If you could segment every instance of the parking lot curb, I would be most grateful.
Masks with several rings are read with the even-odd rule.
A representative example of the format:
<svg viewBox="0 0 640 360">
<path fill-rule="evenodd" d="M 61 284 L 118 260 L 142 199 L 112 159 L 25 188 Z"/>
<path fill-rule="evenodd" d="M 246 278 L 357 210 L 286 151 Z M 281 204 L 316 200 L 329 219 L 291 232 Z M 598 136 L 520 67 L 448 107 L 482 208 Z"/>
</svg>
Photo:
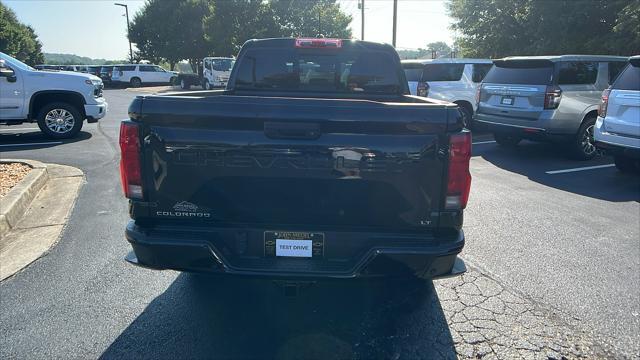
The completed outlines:
<svg viewBox="0 0 640 360">
<path fill-rule="evenodd" d="M 33 169 L 2 198 L 0 209 L 0 239 L 2 239 L 11 229 L 15 227 L 22 217 L 35 197 L 49 179 L 49 175 L 47 171 L 47 166 L 41 162 L 32 160 L 18 159 L 1 159 L 0 163 L 21 163 L 29 166 Z"/>
<path fill-rule="evenodd" d="M 25 201 L 21 202 L 22 216 L 11 222 L 9 230 L 2 234 L 0 241 L 0 282 L 19 272 L 46 254 L 58 241 L 68 221 L 85 178 L 81 170 L 74 167 L 49 163 L 45 164 L 39 163 L 46 179 L 41 184 L 24 191 L 33 193 L 24 197 L 32 197 L 30 202 Z M 23 160 L 12 160 L 12 162 L 20 162 Z M 39 186 L 39 191 L 34 190 Z"/>
</svg>

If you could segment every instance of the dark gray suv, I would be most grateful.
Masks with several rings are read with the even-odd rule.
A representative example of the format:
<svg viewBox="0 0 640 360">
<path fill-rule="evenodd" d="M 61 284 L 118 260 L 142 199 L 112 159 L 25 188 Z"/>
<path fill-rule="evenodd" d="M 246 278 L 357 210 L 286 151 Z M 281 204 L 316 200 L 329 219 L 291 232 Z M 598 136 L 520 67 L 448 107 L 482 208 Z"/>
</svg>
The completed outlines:
<svg viewBox="0 0 640 360">
<path fill-rule="evenodd" d="M 524 138 L 532 140 L 551 141 L 567 145 L 576 159 L 585 160 L 592 158 L 596 153 L 593 138 L 593 130 L 597 115 L 597 110 L 602 91 L 608 87 L 626 64 L 626 58 L 613 56 L 571 55 L 553 56 L 511 57 L 494 61 L 494 67 L 489 71 L 480 87 L 477 94 L 478 108 L 473 120 L 487 126 L 494 133 L 495 139 L 500 145 L 515 146 Z"/>
</svg>

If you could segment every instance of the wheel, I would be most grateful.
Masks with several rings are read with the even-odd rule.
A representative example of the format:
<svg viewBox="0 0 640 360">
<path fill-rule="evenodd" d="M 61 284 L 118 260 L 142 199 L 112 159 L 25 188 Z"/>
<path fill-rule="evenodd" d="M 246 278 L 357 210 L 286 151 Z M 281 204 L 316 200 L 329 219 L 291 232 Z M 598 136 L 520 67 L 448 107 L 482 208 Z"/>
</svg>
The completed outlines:
<svg viewBox="0 0 640 360">
<path fill-rule="evenodd" d="M 40 129 L 47 137 L 55 139 L 64 139 L 76 136 L 81 129 L 83 124 L 83 118 L 79 110 L 71 104 L 60 102 L 57 102 L 48 104 L 41 108 L 41 109 L 37 116 L 37 122 Z"/>
<path fill-rule="evenodd" d="M 140 87 L 142 84 L 142 83 L 141 79 L 137 77 L 133 77 L 130 81 L 130 83 L 131 87 L 136 88 Z"/>
<path fill-rule="evenodd" d="M 594 130 L 596 118 L 595 117 L 591 117 L 584 120 L 571 144 L 571 149 L 572 157 L 578 160 L 589 160 L 596 156 L 597 150 L 594 140 Z"/>
<path fill-rule="evenodd" d="M 175 85 L 176 81 L 176 77 L 171 77 L 169 81 L 170 85 L 173 85 L 171 86 Z"/>
<path fill-rule="evenodd" d="M 462 115 L 463 126 L 468 129 L 471 129 L 472 123 L 473 111 L 466 106 L 464 105 L 459 105 L 459 108 Z"/>
<path fill-rule="evenodd" d="M 205 80 L 204 83 L 204 89 L 207 90 L 211 90 L 211 86 L 208 80 Z"/>
<path fill-rule="evenodd" d="M 180 85 L 181 89 L 186 90 L 190 89 L 190 84 L 188 84 L 186 80 L 183 78 L 182 80 L 181 78 Z"/>
<path fill-rule="evenodd" d="M 502 146 L 509 147 L 514 147 L 518 145 L 521 140 L 521 138 L 517 136 L 508 134 L 500 133 L 494 133 L 494 138 L 496 142 L 497 143 Z"/>
<path fill-rule="evenodd" d="M 640 171 L 640 160 L 634 159 L 626 156 L 618 155 L 614 157 L 614 162 L 616 167 L 620 172 L 627 173 L 632 173 Z"/>
</svg>

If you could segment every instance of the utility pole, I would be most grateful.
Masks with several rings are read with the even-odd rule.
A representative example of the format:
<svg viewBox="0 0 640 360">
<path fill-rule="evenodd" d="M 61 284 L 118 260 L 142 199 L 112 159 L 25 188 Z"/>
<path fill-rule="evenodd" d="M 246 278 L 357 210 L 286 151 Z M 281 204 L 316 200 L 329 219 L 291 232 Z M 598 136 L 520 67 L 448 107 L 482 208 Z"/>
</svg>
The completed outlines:
<svg viewBox="0 0 640 360">
<path fill-rule="evenodd" d="M 358 3 L 360 10 L 361 8 L 361 40 L 364 40 L 365 38 L 364 34 L 365 24 L 365 19 L 364 15 L 365 11 L 365 0 L 360 0 L 359 5 Z"/>
<path fill-rule="evenodd" d="M 130 57 L 130 61 L 133 62 L 133 57 L 132 46 L 130 38 L 130 28 L 128 12 L 128 6 L 125 4 L 118 3 L 114 3 L 114 5 L 119 6 L 121 6 L 125 8 L 125 11 L 127 23 L 127 36 L 129 43 Z"/>
<path fill-rule="evenodd" d="M 395 49 L 396 45 L 396 40 L 397 20 L 397 1 L 399 0 L 393 0 L 393 30 L 392 45 Z"/>
<path fill-rule="evenodd" d="M 321 24 L 321 13 L 322 12 L 318 11 L 318 37 L 322 37 Z"/>
</svg>

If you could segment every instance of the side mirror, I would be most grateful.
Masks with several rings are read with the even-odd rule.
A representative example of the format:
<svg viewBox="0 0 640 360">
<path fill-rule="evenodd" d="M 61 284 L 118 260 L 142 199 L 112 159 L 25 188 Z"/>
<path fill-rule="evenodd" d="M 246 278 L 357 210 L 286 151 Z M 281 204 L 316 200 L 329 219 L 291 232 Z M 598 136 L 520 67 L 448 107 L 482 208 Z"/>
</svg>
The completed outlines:
<svg viewBox="0 0 640 360">
<path fill-rule="evenodd" d="M 13 83 L 17 81 L 17 78 L 14 71 L 8 67 L 4 67 L 0 66 L 0 77 L 2 77 L 6 78 L 8 82 Z M 0 65 L 4 65 L 2 64 L 0 64 Z"/>
</svg>

